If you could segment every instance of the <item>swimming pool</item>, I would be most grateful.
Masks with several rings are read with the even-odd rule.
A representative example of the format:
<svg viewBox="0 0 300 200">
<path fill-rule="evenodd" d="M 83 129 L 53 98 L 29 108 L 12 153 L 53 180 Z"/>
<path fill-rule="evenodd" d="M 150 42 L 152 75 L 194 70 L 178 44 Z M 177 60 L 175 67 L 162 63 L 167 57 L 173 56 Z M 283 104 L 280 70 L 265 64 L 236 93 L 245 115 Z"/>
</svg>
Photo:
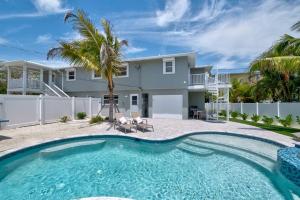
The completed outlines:
<svg viewBox="0 0 300 200">
<path fill-rule="evenodd" d="M 300 190 L 288 181 L 277 172 L 275 163 L 277 150 L 281 147 L 277 145 L 253 139 L 221 134 L 206 133 L 194 135 L 166 142 L 153 142 L 117 137 L 96 137 L 53 143 L 32 148 L 15 154 L 0 161 L 0 199 L 77 199 L 89 197 L 104 196 L 129 198 L 134 199 L 256 199 L 297 199 L 300 195 L 295 193 Z"/>
</svg>

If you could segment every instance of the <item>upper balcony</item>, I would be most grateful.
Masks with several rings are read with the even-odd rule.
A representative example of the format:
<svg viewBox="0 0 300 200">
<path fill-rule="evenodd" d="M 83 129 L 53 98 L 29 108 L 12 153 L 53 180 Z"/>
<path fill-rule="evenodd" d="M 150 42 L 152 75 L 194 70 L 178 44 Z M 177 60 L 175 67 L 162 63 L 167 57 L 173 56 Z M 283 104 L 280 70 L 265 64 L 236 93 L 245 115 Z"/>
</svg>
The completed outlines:
<svg viewBox="0 0 300 200">
<path fill-rule="evenodd" d="M 221 88 L 224 87 L 230 87 L 230 78 L 229 74 L 222 74 L 214 75 L 210 75 L 207 73 L 202 73 L 198 74 L 190 74 L 189 80 L 189 84 L 188 89 L 192 89 L 190 90 L 197 89 L 203 89 L 203 90 L 209 87 L 210 86 L 217 86 Z"/>
</svg>

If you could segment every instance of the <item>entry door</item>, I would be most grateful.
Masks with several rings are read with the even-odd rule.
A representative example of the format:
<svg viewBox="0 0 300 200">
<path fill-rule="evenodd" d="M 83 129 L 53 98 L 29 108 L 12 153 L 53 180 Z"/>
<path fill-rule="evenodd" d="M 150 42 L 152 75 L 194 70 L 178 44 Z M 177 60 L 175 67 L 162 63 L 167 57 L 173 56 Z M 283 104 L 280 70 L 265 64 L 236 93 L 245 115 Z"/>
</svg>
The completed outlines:
<svg viewBox="0 0 300 200">
<path fill-rule="evenodd" d="M 130 97 L 130 112 L 137 112 L 139 111 L 138 107 L 139 103 L 138 94 L 131 94 Z"/>
</svg>

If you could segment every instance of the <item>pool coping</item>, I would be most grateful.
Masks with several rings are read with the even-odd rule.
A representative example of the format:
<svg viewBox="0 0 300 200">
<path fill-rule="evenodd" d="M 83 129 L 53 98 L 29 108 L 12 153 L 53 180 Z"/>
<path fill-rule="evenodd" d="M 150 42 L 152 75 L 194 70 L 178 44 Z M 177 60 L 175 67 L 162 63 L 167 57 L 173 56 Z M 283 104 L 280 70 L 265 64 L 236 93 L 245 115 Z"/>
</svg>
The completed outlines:
<svg viewBox="0 0 300 200">
<path fill-rule="evenodd" d="M 161 143 L 170 142 L 181 139 L 188 136 L 204 134 L 210 134 L 227 135 L 240 137 L 244 138 L 253 139 L 264 142 L 276 145 L 282 148 L 287 147 L 291 147 L 283 141 L 276 141 L 273 139 L 251 135 L 239 133 L 222 131 L 193 131 L 191 132 L 184 132 L 183 134 L 171 137 L 163 138 L 144 138 L 143 136 L 139 137 L 137 136 L 114 133 L 115 134 L 109 134 L 93 133 L 77 135 L 72 135 L 64 137 L 58 137 L 47 140 L 41 141 L 34 144 L 24 146 L 19 148 L 15 148 L 4 151 L 0 153 L 0 161 L 4 160 L 17 154 L 26 151 L 36 148 L 57 143 L 66 142 L 70 142 L 73 140 L 95 138 L 122 138 L 129 139 L 137 141 L 142 141 L 152 143 Z"/>
</svg>

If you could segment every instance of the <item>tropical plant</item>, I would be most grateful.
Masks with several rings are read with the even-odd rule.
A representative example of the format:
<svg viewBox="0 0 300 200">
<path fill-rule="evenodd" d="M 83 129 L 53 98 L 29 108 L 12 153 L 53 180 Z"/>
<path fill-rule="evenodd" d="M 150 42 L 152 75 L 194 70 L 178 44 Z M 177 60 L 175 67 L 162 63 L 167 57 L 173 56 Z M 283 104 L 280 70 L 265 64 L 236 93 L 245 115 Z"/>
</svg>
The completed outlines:
<svg viewBox="0 0 300 200">
<path fill-rule="evenodd" d="M 300 116 L 296 116 L 296 121 L 300 126 Z"/>
<path fill-rule="evenodd" d="M 263 116 L 262 120 L 264 124 L 269 126 L 273 124 L 273 120 L 274 121 L 272 117 Z"/>
<path fill-rule="evenodd" d="M 85 119 L 86 117 L 86 113 L 84 112 L 78 112 L 77 115 L 77 119 Z"/>
<path fill-rule="evenodd" d="M 60 122 L 65 123 L 70 120 L 68 116 L 63 116 L 60 118 Z"/>
<path fill-rule="evenodd" d="M 251 63 L 250 68 L 251 73 L 258 71 L 262 74 L 263 78 L 256 86 L 261 86 L 256 90 L 264 89 L 264 93 L 271 95 L 272 99 L 279 99 L 283 101 L 293 101 L 297 90 L 299 89 L 297 86 L 297 82 L 299 82 L 300 62 L 300 39 L 286 34 L 287 35 L 282 36 L 280 40 L 275 43 L 272 47 Z"/>
<path fill-rule="evenodd" d="M 96 117 L 92 117 L 89 122 L 91 124 L 100 123 L 104 121 L 104 118 L 101 116 L 94 116 Z"/>
<path fill-rule="evenodd" d="M 248 116 L 248 114 L 247 113 L 244 113 L 240 114 L 240 116 L 245 122 L 247 120 Z"/>
<path fill-rule="evenodd" d="M 221 110 L 219 114 L 220 116 L 225 117 L 227 116 L 227 114 L 226 110 Z"/>
<path fill-rule="evenodd" d="M 250 103 L 255 101 L 254 100 L 251 91 L 252 91 L 252 87 L 249 83 L 245 82 L 242 82 L 237 79 L 232 79 L 231 83 L 232 87 L 230 89 L 230 102 L 235 103 L 242 102 L 246 102 Z"/>
<path fill-rule="evenodd" d="M 285 127 L 290 127 L 293 121 L 293 118 L 291 114 L 287 115 L 285 118 L 281 118 L 277 116 L 276 117 L 276 118 L 280 124 L 281 124 Z"/>
<path fill-rule="evenodd" d="M 256 114 L 253 114 L 251 118 L 252 121 L 256 123 L 260 120 L 260 116 Z"/>
<path fill-rule="evenodd" d="M 70 12 L 66 13 L 64 20 L 66 22 L 71 22 L 74 30 L 79 32 L 81 39 L 68 42 L 68 41 L 59 41 L 59 47 L 48 50 L 47 59 L 53 58 L 58 56 L 67 61 L 74 66 L 81 66 L 89 70 L 94 70 L 100 72 L 102 77 L 107 80 L 107 84 L 109 96 L 109 120 L 113 122 L 113 111 L 114 103 L 113 99 L 114 87 L 114 82 L 113 77 L 119 73 L 120 73 L 122 64 L 121 57 L 121 47 L 128 44 L 126 40 L 120 40 L 113 34 L 112 27 L 109 21 L 102 19 L 101 24 L 102 24 L 103 32 L 98 30 L 93 23 L 82 10 L 78 10 L 76 13 Z"/>
<path fill-rule="evenodd" d="M 234 120 L 235 119 L 238 117 L 239 113 L 235 111 L 231 112 L 231 116 Z"/>
</svg>

